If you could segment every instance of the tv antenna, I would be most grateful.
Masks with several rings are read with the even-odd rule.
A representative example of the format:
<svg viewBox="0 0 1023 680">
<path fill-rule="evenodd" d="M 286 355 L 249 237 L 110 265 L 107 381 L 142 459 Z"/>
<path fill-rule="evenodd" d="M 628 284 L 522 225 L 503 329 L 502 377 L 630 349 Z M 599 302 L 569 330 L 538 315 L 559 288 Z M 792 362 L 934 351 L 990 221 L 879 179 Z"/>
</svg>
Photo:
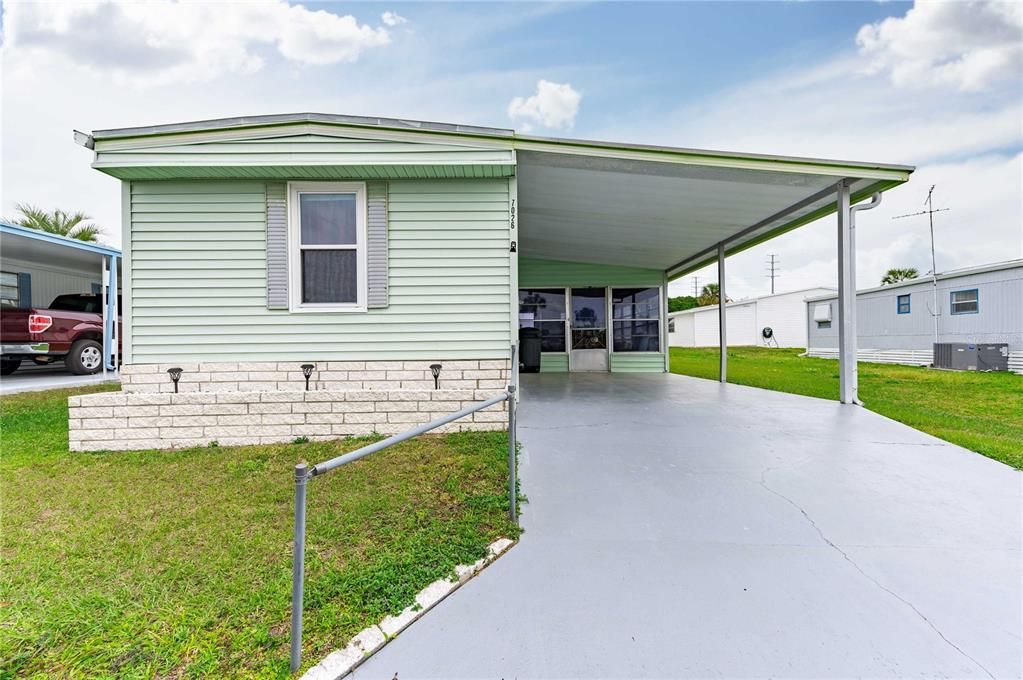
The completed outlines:
<svg viewBox="0 0 1023 680">
<path fill-rule="evenodd" d="M 938 317 L 940 313 L 938 308 L 937 289 L 937 277 L 935 254 L 934 222 L 933 217 L 934 213 L 952 210 L 948 208 L 933 208 L 933 195 L 936 185 L 931 185 L 924 203 L 927 209 L 917 212 L 896 216 L 891 219 L 899 219 L 927 215 L 929 220 L 930 238 L 930 248 L 932 264 L 931 275 L 932 281 L 933 307 L 931 311 L 933 322 L 934 343 L 938 343 Z"/>
<path fill-rule="evenodd" d="M 770 277 L 771 287 L 771 294 L 775 294 L 775 280 L 778 275 L 777 272 L 779 271 L 778 267 L 777 254 L 769 254 L 768 271 L 767 277 Z"/>
</svg>

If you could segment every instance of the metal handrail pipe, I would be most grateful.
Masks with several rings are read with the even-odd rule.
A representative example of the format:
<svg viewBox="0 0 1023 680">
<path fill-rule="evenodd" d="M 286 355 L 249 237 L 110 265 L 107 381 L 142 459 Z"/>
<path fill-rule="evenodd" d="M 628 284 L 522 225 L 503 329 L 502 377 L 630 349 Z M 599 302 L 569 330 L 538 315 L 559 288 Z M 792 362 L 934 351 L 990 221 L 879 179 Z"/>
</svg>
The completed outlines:
<svg viewBox="0 0 1023 680">
<path fill-rule="evenodd" d="M 363 447 L 354 451 L 315 465 L 310 470 L 310 475 L 317 476 L 324 474 L 344 465 L 355 461 L 396 444 L 425 433 L 456 420 L 509 399 L 509 392 L 506 392 L 429 422 L 417 426 L 407 431 Z"/>
</svg>

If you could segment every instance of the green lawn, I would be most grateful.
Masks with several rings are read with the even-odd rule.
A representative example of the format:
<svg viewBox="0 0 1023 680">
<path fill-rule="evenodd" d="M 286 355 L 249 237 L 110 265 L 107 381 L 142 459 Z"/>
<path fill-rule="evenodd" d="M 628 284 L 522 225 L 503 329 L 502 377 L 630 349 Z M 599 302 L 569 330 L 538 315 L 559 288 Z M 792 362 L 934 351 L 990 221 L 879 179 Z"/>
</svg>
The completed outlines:
<svg viewBox="0 0 1023 680">
<path fill-rule="evenodd" d="M 2 538 L 0 542 L 0 677 L 287 677 L 292 552 L 293 466 L 298 461 L 318 462 L 365 443 L 366 439 L 337 442 L 122 453 L 68 453 L 66 397 L 97 389 L 13 395 L 0 400 L 0 483 L 3 495 Z M 464 433 L 420 437 L 311 481 L 309 488 L 304 662 L 307 668 L 366 626 L 413 603 L 414 594 L 429 583 L 483 556 L 488 542 L 518 533 L 506 518 L 506 433 Z"/>
<path fill-rule="evenodd" d="M 1023 376 L 1006 373 L 952 372 L 915 367 L 865 363 L 859 364 L 859 397 L 870 410 L 1023 470 Z M 802 350 L 737 347 L 728 349 L 728 380 L 733 383 L 828 399 L 838 399 L 839 369 L 836 360 L 798 357 Z M 670 348 L 671 372 L 703 378 L 717 379 L 719 357 L 717 348 Z"/>
</svg>

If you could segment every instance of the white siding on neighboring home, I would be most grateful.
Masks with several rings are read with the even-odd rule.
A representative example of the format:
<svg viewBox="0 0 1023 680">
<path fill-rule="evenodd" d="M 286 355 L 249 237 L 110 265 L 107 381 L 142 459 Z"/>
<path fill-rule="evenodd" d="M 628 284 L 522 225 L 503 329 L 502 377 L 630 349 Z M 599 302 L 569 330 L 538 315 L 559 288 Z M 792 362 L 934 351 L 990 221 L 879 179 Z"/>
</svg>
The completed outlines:
<svg viewBox="0 0 1023 680">
<path fill-rule="evenodd" d="M 390 291 L 388 308 L 355 313 L 293 313 L 267 309 L 266 286 L 265 182 L 261 181 L 132 181 L 130 243 L 123 244 L 131 259 L 131 362 L 136 364 L 181 361 L 219 361 L 423 359 L 478 359 L 507 357 L 511 341 L 508 179 L 472 180 L 391 180 L 388 185 Z"/>
<path fill-rule="evenodd" d="M 828 293 L 833 289 L 815 288 L 760 297 L 749 300 L 733 302 L 727 305 L 727 341 L 729 345 L 758 345 L 799 348 L 806 346 L 806 298 Z M 719 345 L 718 328 L 718 307 L 714 305 L 675 314 L 676 333 L 670 339 L 671 346 L 715 346 Z M 763 339 L 761 330 L 771 326 L 776 344 Z M 686 333 L 677 332 L 685 327 Z"/>
<path fill-rule="evenodd" d="M 47 307 L 58 294 L 92 293 L 94 284 L 101 284 L 100 263 L 101 257 L 97 254 L 95 273 L 89 274 L 70 271 L 63 267 L 50 266 L 4 257 L 0 265 L 0 269 L 5 272 L 30 274 L 31 279 L 31 305 L 35 307 Z"/>
<path fill-rule="evenodd" d="M 938 342 L 1007 343 L 1011 351 L 1023 351 L 1023 264 L 984 271 L 968 272 L 961 275 L 946 273 L 938 276 Z M 916 281 L 857 292 L 857 327 L 858 345 L 861 349 L 884 350 L 932 350 L 934 341 L 933 290 L 929 278 Z M 950 314 L 950 296 L 952 291 L 978 289 L 979 311 L 971 314 Z M 830 328 L 819 328 L 813 323 L 809 324 L 810 348 L 831 349 L 838 346 L 838 325 L 836 316 Z M 902 295 L 910 295 L 910 313 L 897 314 L 897 298 Z M 831 302 L 837 310 L 834 298 L 808 302 L 806 306 L 811 310 L 817 305 Z"/>
</svg>

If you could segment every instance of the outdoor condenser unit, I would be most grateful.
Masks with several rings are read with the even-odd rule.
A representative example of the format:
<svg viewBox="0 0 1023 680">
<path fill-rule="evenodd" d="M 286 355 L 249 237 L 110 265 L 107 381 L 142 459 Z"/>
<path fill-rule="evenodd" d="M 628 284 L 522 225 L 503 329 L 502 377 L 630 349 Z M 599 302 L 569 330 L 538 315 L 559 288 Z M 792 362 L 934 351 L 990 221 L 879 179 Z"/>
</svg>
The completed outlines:
<svg viewBox="0 0 1023 680">
<path fill-rule="evenodd" d="M 939 368 L 958 370 L 991 371 L 1008 371 L 1008 344 L 1004 343 L 934 343 L 934 367 Z"/>
</svg>

